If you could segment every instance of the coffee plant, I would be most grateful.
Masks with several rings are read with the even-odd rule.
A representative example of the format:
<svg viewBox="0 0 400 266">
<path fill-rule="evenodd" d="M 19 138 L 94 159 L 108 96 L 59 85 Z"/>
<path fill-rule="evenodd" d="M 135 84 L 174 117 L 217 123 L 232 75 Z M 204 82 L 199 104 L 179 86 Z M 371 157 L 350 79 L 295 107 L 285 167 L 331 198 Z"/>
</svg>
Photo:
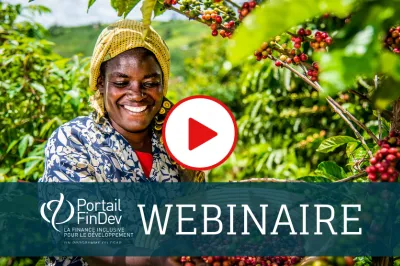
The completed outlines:
<svg viewBox="0 0 400 266">
<path fill-rule="evenodd" d="M 142 7 L 143 23 L 149 27 L 153 13 L 156 17 L 166 11 L 178 13 L 209 28 L 211 39 L 204 42 L 199 58 L 187 63 L 189 94 L 203 92 L 221 99 L 228 104 L 237 116 L 241 136 L 237 150 L 228 163 L 210 173 L 210 179 L 225 176 L 237 180 L 299 179 L 309 182 L 359 182 L 376 181 L 398 182 L 397 133 L 400 127 L 400 91 L 396 89 L 400 81 L 399 57 L 399 0 L 303 0 L 234 2 L 230 0 L 144 0 Z M 15 21 L 23 10 L 23 6 L 0 3 L 0 68 L 0 107 L 1 119 L 0 181 L 15 181 L 19 178 L 34 182 L 43 172 L 43 148 L 50 133 L 59 125 L 77 116 L 88 113 L 87 92 L 88 59 L 77 58 L 65 59 L 52 52 L 52 44 L 44 39 L 46 30 L 36 23 Z M 210 265 L 286 265 L 293 263 L 290 256 L 268 257 L 206 257 L 199 259 Z M 321 257 L 308 262 L 313 265 L 367 265 L 371 263 L 371 257 L 343 258 Z M 112 0 L 110 5 L 125 18 L 140 1 L 134 0 Z M 393 258 L 372 258 L 382 265 L 393 265 Z M 32 5 L 27 8 L 32 12 L 49 12 L 46 8 Z M 182 264 L 193 265 L 194 259 L 186 257 Z M 89 0 L 88 9 L 97 1 Z"/>
<path fill-rule="evenodd" d="M 387 36 L 385 40 L 385 44 L 389 50 L 394 52 L 395 53 L 399 54 L 400 52 L 400 26 L 396 26 L 398 27 L 394 27 L 390 28 L 390 29 Z"/>
<path fill-rule="evenodd" d="M 397 182 L 398 177 L 399 173 L 397 169 L 398 167 L 397 165 L 399 161 L 400 157 L 400 153 L 398 148 L 400 145 L 400 141 L 399 137 L 400 135 L 398 131 L 390 131 L 389 136 L 382 140 L 380 140 L 378 144 L 380 148 L 376 153 L 374 157 L 370 159 L 370 166 L 365 169 L 368 174 L 369 181 L 375 182 L 380 181 Z"/>
<path fill-rule="evenodd" d="M 64 58 L 52 52 L 53 44 L 45 40 L 46 30 L 39 24 L 29 21 L 17 22 L 17 18 L 24 12 L 32 14 L 50 11 L 45 7 L 32 5 L 25 7 L 0 2 L 0 117 L 0 181 L 15 181 L 19 179 L 27 181 L 35 181 L 43 174 L 44 155 L 43 151 L 48 137 L 57 127 L 79 115 L 87 113 L 90 108 L 88 104 L 89 91 L 87 87 L 89 60 L 76 57 L 70 59 Z"/>
<path fill-rule="evenodd" d="M 213 96 L 228 104 L 237 117 L 240 139 L 234 154 L 225 165 L 210 172 L 209 177 L 210 181 L 217 181 L 240 180 L 255 177 L 267 177 L 291 179 L 309 176 L 321 161 L 331 161 L 331 164 L 346 165 L 347 162 L 352 170 L 357 161 L 367 156 L 360 144 L 354 138 L 348 137 L 349 142 L 354 141 L 352 148 L 357 148 L 357 154 L 348 150 L 350 162 L 346 161 L 346 150 L 339 149 L 334 153 L 328 153 L 323 150 L 315 152 L 323 140 L 330 137 L 351 135 L 352 131 L 338 115 L 330 115 L 331 111 L 324 99 L 320 97 L 318 91 L 311 91 L 302 85 L 302 80 L 294 79 L 292 74 L 287 69 L 282 70 L 262 61 L 255 63 L 254 58 L 249 58 L 243 61 L 240 67 L 232 66 L 227 62 L 226 43 L 223 39 L 216 40 L 212 36 L 203 41 L 195 60 L 188 60 L 185 75 L 187 79 L 182 90 L 187 92 L 186 96 L 193 94 L 204 94 Z M 344 93 L 334 97 L 334 99 L 359 115 L 360 121 L 368 123 L 372 130 L 377 131 L 376 117 L 372 113 L 372 104 L 364 101 L 357 95 L 350 93 Z M 334 181 L 340 179 L 341 174 L 324 177 Z M 366 93 L 366 89 L 359 84 L 357 90 Z M 324 178 L 318 171 L 319 178 Z"/>
</svg>

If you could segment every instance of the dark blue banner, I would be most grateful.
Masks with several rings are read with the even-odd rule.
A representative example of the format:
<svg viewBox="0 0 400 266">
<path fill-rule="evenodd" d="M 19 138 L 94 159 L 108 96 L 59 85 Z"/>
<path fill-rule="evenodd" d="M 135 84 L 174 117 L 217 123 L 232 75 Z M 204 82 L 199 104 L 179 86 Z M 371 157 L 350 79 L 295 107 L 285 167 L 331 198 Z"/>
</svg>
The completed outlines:
<svg viewBox="0 0 400 266">
<path fill-rule="evenodd" d="M 400 202 L 396 201 L 400 193 L 400 184 L 336 183 L 148 183 L 0 183 L 0 256 L 111 256 L 117 254 L 121 256 L 203 256 L 224 256 L 243 255 L 262 256 L 285 255 L 299 256 L 320 255 L 341 256 L 346 255 L 399 256 L 400 225 Z"/>
</svg>

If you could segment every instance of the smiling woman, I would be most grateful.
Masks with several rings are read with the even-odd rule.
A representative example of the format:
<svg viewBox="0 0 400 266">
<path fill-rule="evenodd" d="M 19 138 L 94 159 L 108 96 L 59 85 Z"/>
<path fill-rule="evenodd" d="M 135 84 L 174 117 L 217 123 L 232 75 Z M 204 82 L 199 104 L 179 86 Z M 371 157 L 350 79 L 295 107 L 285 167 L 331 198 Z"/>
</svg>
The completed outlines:
<svg viewBox="0 0 400 266">
<path fill-rule="evenodd" d="M 105 107 L 113 127 L 125 137 L 135 150 L 151 151 L 150 142 L 137 143 L 136 139 L 142 137 L 140 133 L 144 133 L 146 138 L 146 132 L 151 122 L 161 108 L 163 96 L 162 70 L 153 53 L 144 48 L 134 48 L 123 53 L 108 61 L 103 63 L 101 69 L 101 74 L 98 79 L 98 89 L 105 97 Z"/>
<path fill-rule="evenodd" d="M 161 131 L 164 119 L 173 104 L 165 97 L 167 91 L 170 65 L 169 51 L 165 43 L 151 27 L 146 38 L 143 38 L 144 26 L 139 22 L 128 20 L 122 20 L 111 25 L 104 29 L 97 41 L 91 62 L 90 75 L 90 86 L 95 92 L 91 99 L 91 103 L 95 111 L 86 117 L 79 117 L 63 125 L 54 132 L 48 141 L 45 152 L 46 159 L 45 172 L 39 182 L 180 182 L 185 181 L 204 182 L 204 173 L 183 168 L 175 163 L 168 155 L 161 140 Z M 59 258 L 47 258 L 47 265 L 87 265 L 87 261 L 92 265 L 175 265 L 167 258 L 151 258 L 129 257 L 116 259 L 116 257 L 80 258 Z"/>
</svg>

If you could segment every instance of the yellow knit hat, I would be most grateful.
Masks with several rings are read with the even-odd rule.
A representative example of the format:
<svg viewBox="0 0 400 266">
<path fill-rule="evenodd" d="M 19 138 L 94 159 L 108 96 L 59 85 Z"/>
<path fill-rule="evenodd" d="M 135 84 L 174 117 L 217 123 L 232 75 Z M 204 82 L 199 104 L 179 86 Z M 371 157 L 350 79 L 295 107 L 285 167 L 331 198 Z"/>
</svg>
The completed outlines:
<svg viewBox="0 0 400 266">
<path fill-rule="evenodd" d="M 100 74 L 100 67 L 103 62 L 107 61 L 128 50 L 139 47 L 146 48 L 154 54 L 161 67 L 163 74 L 164 95 L 166 95 L 168 87 L 168 82 L 170 71 L 170 55 L 168 47 L 155 30 L 151 26 L 145 39 L 143 37 L 144 27 L 142 23 L 134 20 L 121 20 L 110 25 L 102 31 L 96 43 L 91 61 L 90 72 L 90 88 L 93 90 L 97 90 L 97 81 Z"/>
</svg>

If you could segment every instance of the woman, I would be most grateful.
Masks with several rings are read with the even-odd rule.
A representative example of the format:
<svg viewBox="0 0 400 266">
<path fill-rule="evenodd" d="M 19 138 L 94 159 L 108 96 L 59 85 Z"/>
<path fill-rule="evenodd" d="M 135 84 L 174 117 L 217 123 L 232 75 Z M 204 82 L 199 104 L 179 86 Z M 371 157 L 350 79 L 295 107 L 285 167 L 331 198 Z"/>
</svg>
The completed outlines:
<svg viewBox="0 0 400 266">
<path fill-rule="evenodd" d="M 97 92 L 90 100 L 95 111 L 87 117 L 79 117 L 63 125 L 54 132 L 48 141 L 45 152 L 46 160 L 45 173 L 39 182 L 179 182 L 183 181 L 204 182 L 204 172 L 184 169 L 176 164 L 168 155 L 161 141 L 161 129 L 166 114 L 173 104 L 164 97 L 167 91 L 170 66 L 170 56 L 166 44 L 151 27 L 145 39 L 143 37 L 144 27 L 139 21 L 123 20 L 106 27 L 100 35 L 96 44 L 91 62 L 90 75 L 90 87 Z M 87 258 L 64 258 L 48 258 L 48 265 L 87 265 L 86 260 L 91 265 L 158 265 L 173 265 L 173 261 L 166 258 L 111 257 Z"/>
</svg>

